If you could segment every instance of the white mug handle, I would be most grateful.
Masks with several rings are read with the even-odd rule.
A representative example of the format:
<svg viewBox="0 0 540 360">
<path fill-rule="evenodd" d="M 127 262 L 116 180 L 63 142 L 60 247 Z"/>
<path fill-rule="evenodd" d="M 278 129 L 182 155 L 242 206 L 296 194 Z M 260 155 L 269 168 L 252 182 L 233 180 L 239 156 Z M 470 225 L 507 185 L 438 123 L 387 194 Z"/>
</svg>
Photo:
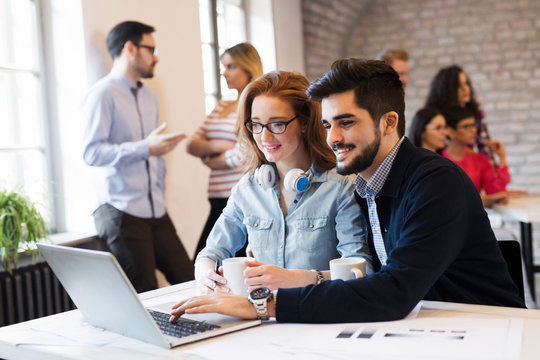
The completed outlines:
<svg viewBox="0 0 540 360">
<path fill-rule="evenodd" d="M 363 277 L 363 273 L 362 270 L 355 268 L 351 268 L 351 272 L 354 276 L 355 278 L 359 278 Z"/>
</svg>

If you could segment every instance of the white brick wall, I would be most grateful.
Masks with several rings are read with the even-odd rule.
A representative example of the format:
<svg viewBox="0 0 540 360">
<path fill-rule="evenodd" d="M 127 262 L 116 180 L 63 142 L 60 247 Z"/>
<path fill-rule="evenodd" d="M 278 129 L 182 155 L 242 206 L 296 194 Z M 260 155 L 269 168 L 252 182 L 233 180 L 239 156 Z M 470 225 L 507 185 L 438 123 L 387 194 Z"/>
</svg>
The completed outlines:
<svg viewBox="0 0 540 360">
<path fill-rule="evenodd" d="M 540 1 L 528 0 L 410 0 L 406 1 L 398 0 L 357 1 L 349 0 L 304 0 L 303 7 L 305 42 L 306 70 L 307 76 L 312 80 L 323 74 L 334 60 L 341 57 L 361 57 L 374 58 L 383 48 L 403 48 L 410 52 L 411 71 L 406 96 L 406 116 L 409 120 L 424 103 L 432 77 L 442 67 L 454 64 L 462 66 L 471 78 L 478 98 L 485 111 L 489 130 L 494 138 L 503 140 L 507 149 L 513 181 L 509 187 L 540 191 L 540 72 Z"/>
</svg>

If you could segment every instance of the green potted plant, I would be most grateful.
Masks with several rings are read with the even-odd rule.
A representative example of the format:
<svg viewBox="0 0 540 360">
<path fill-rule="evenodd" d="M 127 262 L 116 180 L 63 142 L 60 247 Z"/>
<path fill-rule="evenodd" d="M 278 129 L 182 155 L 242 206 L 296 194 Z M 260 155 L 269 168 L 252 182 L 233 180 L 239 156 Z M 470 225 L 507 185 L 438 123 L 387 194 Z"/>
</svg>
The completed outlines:
<svg viewBox="0 0 540 360">
<path fill-rule="evenodd" d="M 19 251 L 28 251 L 32 254 L 34 259 L 37 254 L 37 248 L 35 244 L 37 241 L 46 237 L 46 228 L 44 219 L 30 199 L 17 190 L 9 191 L 6 189 L 0 189 L 0 262 L 6 272 L 12 274 L 12 268 L 17 267 Z"/>
</svg>

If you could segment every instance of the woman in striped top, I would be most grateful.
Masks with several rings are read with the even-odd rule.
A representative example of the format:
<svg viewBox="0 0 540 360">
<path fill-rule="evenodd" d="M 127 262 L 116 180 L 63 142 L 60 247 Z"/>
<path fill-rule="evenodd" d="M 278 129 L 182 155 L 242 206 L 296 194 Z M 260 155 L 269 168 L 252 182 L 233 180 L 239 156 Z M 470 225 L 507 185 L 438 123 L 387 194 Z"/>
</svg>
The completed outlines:
<svg viewBox="0 0 540 360">
<path fill-rule="evenodd" d="M 210 213 L 198 243 L 195 256 L 205 247 L 207 237 L 226 204 L 232 188 L 244 174 L 240 168 L 243 158 L 241 149 L 237 144 L 235 133 L 235 127 L 237 116 L 238 99 L 231 101 L 220 100 L 212 112 L 187 143 L 187 150 L 191 155 L 201 158 L 202 162 L 211 169 L 208 187 L 208 196 L 211 208 Z M 221 61 L 225 69 L 223 73 L 229 88 L 237 90 L 239 96 L 249 82 L 262 75 L 262 65 L 259 55 L 254 47 L 248 43 L 240 43 L 226 50 L 221 56 Z"/>
</svg>

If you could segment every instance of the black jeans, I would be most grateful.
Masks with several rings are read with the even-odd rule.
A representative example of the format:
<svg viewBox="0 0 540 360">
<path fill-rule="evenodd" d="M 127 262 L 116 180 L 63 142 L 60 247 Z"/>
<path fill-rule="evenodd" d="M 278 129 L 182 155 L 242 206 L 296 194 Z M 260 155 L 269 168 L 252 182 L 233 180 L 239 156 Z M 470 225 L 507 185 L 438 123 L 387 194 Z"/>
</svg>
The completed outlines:
<svg viewBox="0 0 540 360">
<path fill-rule="evenodd" d="M 199 240 L 195 253 L 193 261 L 195 261 L 198 254 L 206 245 L 206 241 L 210 233 L 213 228 L 216 221 L 217 221 L 226 205 L 229 198 L 210 198 L 209 200 L 211 208 L 210 209 L 210 213 Z M 243 248 L 236 253 L 236 256 L 246 256 L 247 241 Z"/>
<path fill-rule="evenodd" d="M 130 215 L 119 210 L 108 204 L 103 204 L 93 214 L 96 228 L 99 236 L 115 256 L 138 293 L 157 288 L 157 280 L 155 276 L 155 268 L 159 269 L 171 284 L 193 280 L 193 266 L 177 234 L 172 222 L 167 214 L 160 218 L 141 218 Z"/>
</svg>

